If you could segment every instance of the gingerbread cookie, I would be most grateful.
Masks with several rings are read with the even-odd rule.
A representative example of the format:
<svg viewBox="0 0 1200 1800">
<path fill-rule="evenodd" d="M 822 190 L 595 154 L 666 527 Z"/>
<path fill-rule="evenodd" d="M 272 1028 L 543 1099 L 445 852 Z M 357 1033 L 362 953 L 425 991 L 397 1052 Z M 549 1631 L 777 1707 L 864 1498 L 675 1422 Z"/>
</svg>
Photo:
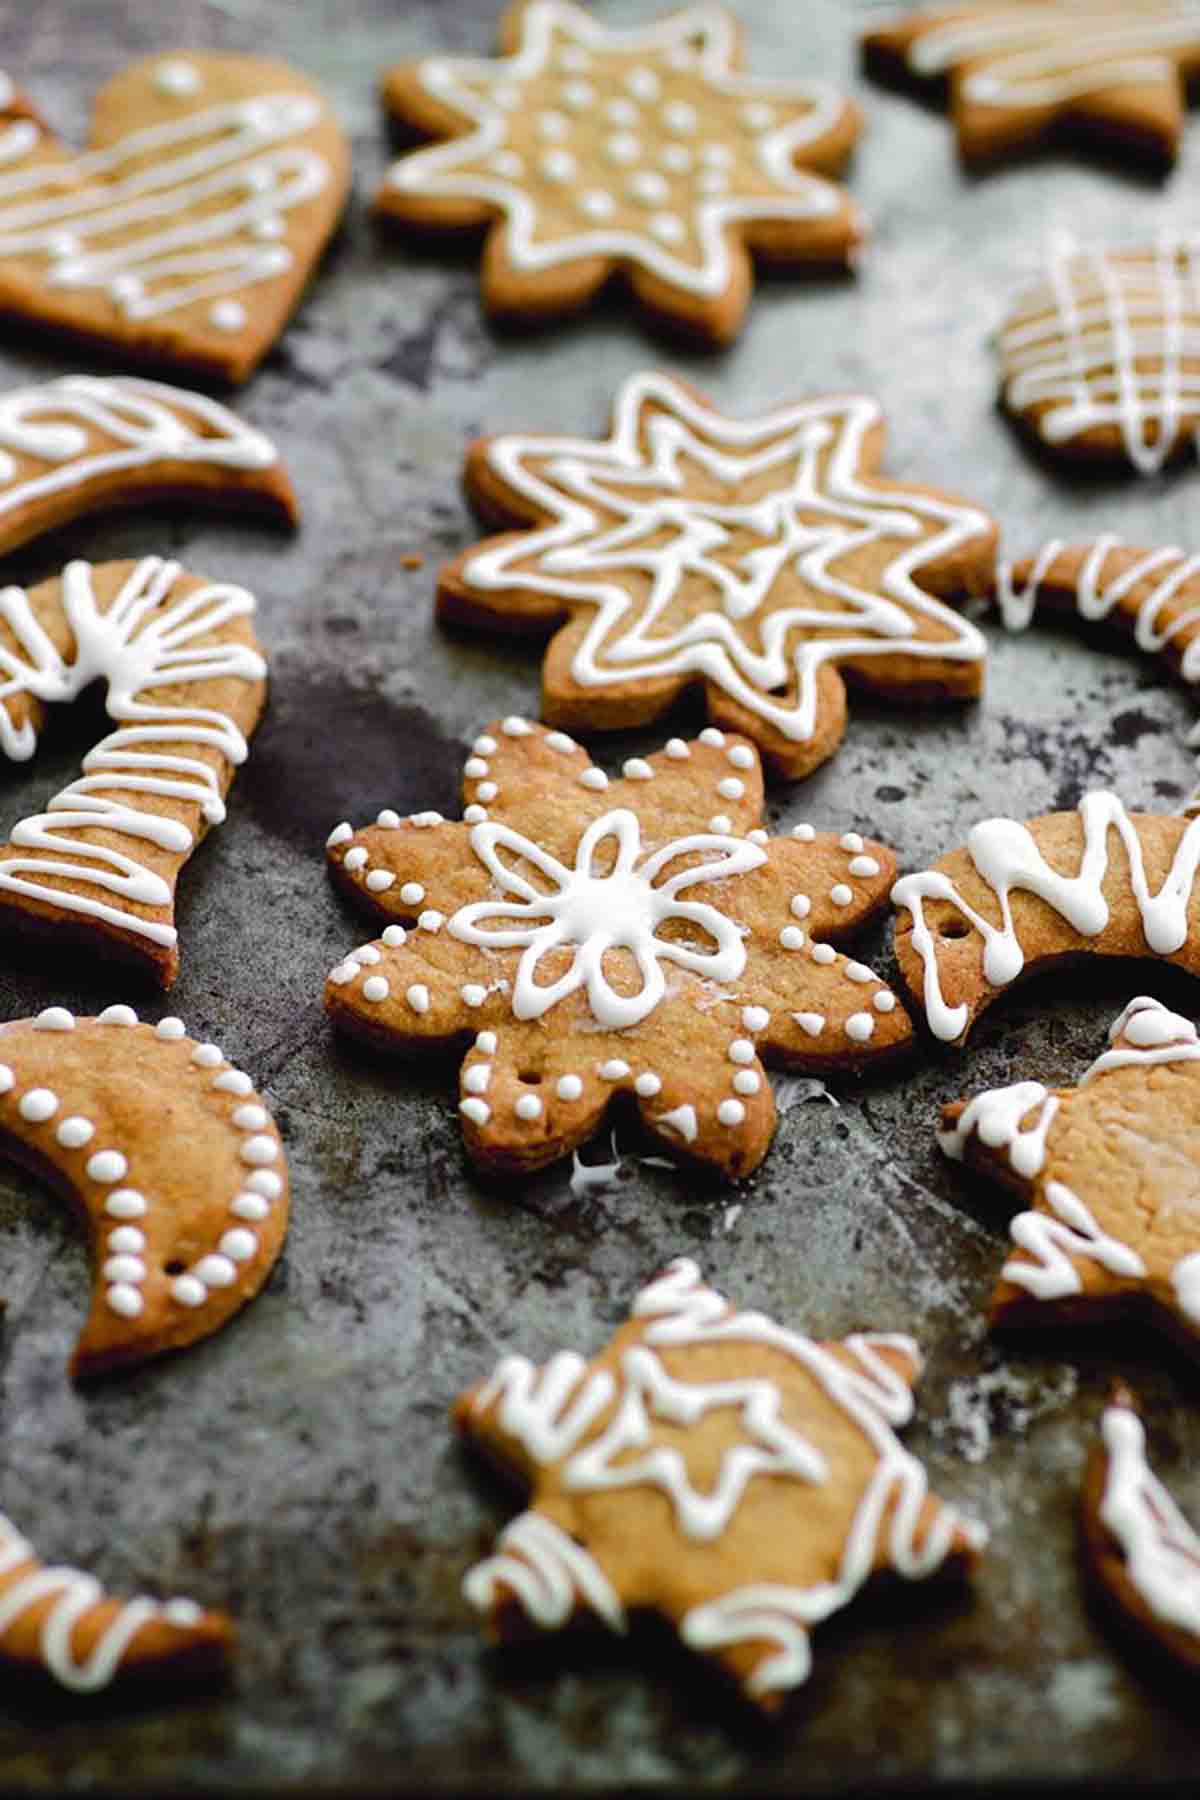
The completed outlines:
<svg viewBox="0 0 1200 1800">
<path fill-rule="evenodd" d="M 614 31 L 568 0 L 523 0 L 504 13 L 499 60 L 434 56 L 393 68 L 383 84 L 386 104 L 403 126 L 448 141 L 398 159 L 375 202 L 380 215 L 412 228 L 487 228 L 482 274 L 484 301 L 492 313 L 531 320 L 578 309 L 617 271 L 650 310 L 717 343 L 733 339 L 742 324 L 752 291 L 751 251 L 771 261 L 845 267 L 864 229 L 849 195 L 822 175 L 841 170 L 860 127 L 857 107 L 822 83 L 739 76 L 738 27 L 718 4 L 695 5 L 646 27 Z"/>
<path fill-rule="evenodd" d="M 321 93 L 289 66 L 248 56 L 186 51 L 139 61 L 105 86 L 97 96 L 90 150 L 78 154 L 58 142 L 7 83 L 0 99 L 0 316 L 128 354 L 236 382 L 248 377 L 282 331 L 342 210 L 349 187 L 349 149 Z"/>
<path fill-rule="evenodd" d="M 208 1678 L 224 1670 L 233 1647 L 234 1627 L 226 1615 L 205 1611 L 189 1599 L 174 1599 L 161 1603 L 142 1597 L 122 1602 L 106 1595 L 95 1577 L 72 1568 L 42 1565 L 33 1549 L 8 1519 L 0 1515 L 0 1657 L 16 1672 L 53 1681 L 78 1695 L 93 1694 L 115 1683 L 178 1683 Z"/>
<path fill-rule="evenodd" d="M 1144 1430 L 1133 1395 L 1118 1383 L 1101 1418 L 1099 1442 L 1088 1459 L 1081 1500 L 1081 1524 L 1085 1562 L 1094 1586 L 1125 1630 L 1130 1627 L 1145 1645 L 1168 1656 L 1192 1675 L 1200 1669 L 1200 1540 L 1148 1464 Z"/>
<path fill-rule="evenodd" d="M 889 989 L 868 967 L 840 956 L 827 939 L 845 937 L 882 908 L 895 862 L 889 851 L 853 832 L 817 835 L 809 824 L 773 840 L 763 829 L 760 761 L 750 745 L 710 727 L 695 743 L 673 738 L 657 756 L 626 760 L 623 779 L 612 782 L 567 735 L 511 717 L 480 735 L 464 768 L 464 822 L 386 812 L 364 831 L 341 823 L 328 839 L 331 869 L 341 884 L 389 923 L 380 940 L 356 950 L 330 973 L 325 1002 L 335 1026 L 386 1050 L 474 1042 L 462 1065 L 460 1109 L 469 1152 L 482 1166 L 505 1173 L 533 1169 L 561 1157 L 598 1129 L 614 1096 L 626 1096 L 664 1148 L 737 1176 L 758 1165 L 771 1139 L 776 1111 L 761 1060 L 799 1069 L 850 1069 L 896 1053 L 910 1042 L 911 1025 Z"/>
<path fill-rule="evenodd" d="M 968 0 L 961 4 L 920 6 L 865 32 L 862 41 L 867 68 L 885 78 L 946 85 L 959 151 L 966 162 L 980 164 L 1020 151 L 1052 135 L 1067 134 L 1160 166 L 1175 161 L 1183 131 L 1186 84 L 1200 71 L 1200 13 L 1191 0 Z"/>
<path fill-rule="evenodd" d="M 168 988 L 180 968 L 173 900 L 177 875 L 206 830 L 225 819 L 224 798 L 266 701 L 266 666 L 249 621 L 256 603 L 246 589 L 206 581 L 161 558 L 94 566 L 79 560 L 29 592 L 12 586 L 0 592 L 0 748 L 12 760 L 32 757 L 48 704 L 71 701 L 99 676 L 107 682 L 106 709 L 118 728 L 87 752 L 81 777 L 50 800 L 46 813 L 20 820 L 0 849 L 0 924 L 58 942 L 92 945 L 136 966 Z"/>
<path fill-rule="evenodd" d="M 953 851 L 928 870 L 902 877 L 891 892 L 900 914 L 894 945 L 903 978 L 912 995 L 921 997 L 929 1029 L 942 1041 L 963 1043 L 976 1020 L 1016 979 L 1083 955 L 1160 958 L 1200 976 L 1200 896 L 1192 899 L 1200 860 L 1200 819 L 1128 812 L 1116 794 L 1099 789 L 1084 796 L 1077 812 L 1048 814 L 1024 824 L 1005 818 L 987 819 L 974 827 L 964 848 Z"/>
<path fill-rule="evenodd" d="M 1200 1148 L 1200 1041 L 1195 1026 L 1152 999 L 1140 996 L 1128 1005 L 1109 1030 L 1110 1047 L 1088 1070 L 1078 1087 L 1050 1090 L 1033 1080 L 994 1090 L 945 1108 L 939 1142 L 948 1156 L 967 1161 L 1019 1193 L 1031 1206 L 1016 1216 L 1010 1229 L 1015 1250 L 992 1299 L 991 1318 L 996 1325 L 1035 1326 L 1129 1313 L 1146 1317 L 1200 1351 L 1200 1213 L 1188 1197 L 1200 1184 L 1195 1172 Z"/>
<path fill-rule="evenodd" d="M 748 421 L 731 420 L 670 376 L 645 372 L 630 379 L 618 393 L 611 437 L 601 441 L 533 435 L 486 438 L 471 448 L 466 463 L 466 488 L 486 519 L 523 527 L 467 551 L 441 572 L 437 604 L 444 620 L 496 631 L 553 636 L 544 661 L 542 709 L 548 722 L 575 730 L 620 729 L 652 723 L 688 689 L 701 688 L 711 718 L 752 738 L 773 768 L 791 778 L 805 775 L 834 752 L 846 724 L 845 680 L 898 699 L 976 696 L 982 687 L 986 643 L 979 631 L 935 596 L 961 599 L 991 589 L 997 532 L 988 514 L 935 490 L 905 487 L 876 475 L 884 440 L 878 403 L 862 396 L 830 397 L 790 405 Z"/>
<path fill-rule="evenodd" d="M 460 1397 L 452 1414 L 460 1433 L 532 1490 L 531 1506 L 502 1532 L 496 1553 L 468 1572 L 463 1591 L 496 1639 L 553 1629 L 588 1615 L 623 1633 L 630 1611 L 654 1610 L 671 1622 L 687 1646 L 711 1658 L 756 1705 L 771 1713 L 809 1675 L 811 1628 L 847 1604 L 871 1576 L 890 1570 L 909 1580 L 972 1567 L 986 1542 L 986 1532 L 930 1494 L 924 1469 L 899 1443 L 892 1429 L 910 1421 L 921 1358 L 914 1340 L 899 1335 L 859 1334 L 837 1343 L 818 1343 L 755 1312 L 741 1312 L 703 1282 L 695 1263 L 680 1258 L 636 1297 L 631 1319 L 592 1363 L 566 1350 L 539 1369 L 521 1356 L 504 1357 L 489 1380 Z"/>
<path fill-rule="evenodd" d="M 1157 474 L 1173 457 L 1194 444 L 1200 419 L 1200 239 L 1164 230 L 1152 247 L 1119 249 L 1062 238 L 1051 252 L 1046 277 L 1019 296 L 999 336 L 1004 406 L 1043 447 L 1067 457 L 1126 462 L 1140 474 Z"/>
<path fill-rule="evenodd" d="M 208 397 L 166 385 L 124 377 L 72 376 L 0 393 L 0 555 L 84 514 L 149 500 L 211 502 L 227 508 L 253 510 L 292 526 L 299 515 L 292 487 L 272 441 Z"/>
<path fill-rule="evenodd" d="M 278 1132 L 248 1076 L 230 1064 L 218 1045 L 191 1040 L 177 1017 L 142 1024 L 128 1005 L 112 1005 L 96 1018 L 77 1018 L 60 1006 L 47 1007 L 37 1018 L 0 1025 L 0 1150 L 69 1193 L 89 1224 L 96 1270 L 91 1313 L 72 1358 L 71 1374 L 82 1379 L 188 1345 L 212 1334 L 258 1292 L 279 1256 L 288 1221 L 288 1179 Z"/>
</svg>

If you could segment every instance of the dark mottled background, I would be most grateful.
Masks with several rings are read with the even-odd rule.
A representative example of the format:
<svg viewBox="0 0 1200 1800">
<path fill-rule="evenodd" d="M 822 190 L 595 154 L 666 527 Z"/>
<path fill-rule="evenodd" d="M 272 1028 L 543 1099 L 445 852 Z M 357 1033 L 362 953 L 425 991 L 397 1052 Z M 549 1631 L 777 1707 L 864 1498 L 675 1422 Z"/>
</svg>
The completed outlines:
<svg viewBox="0 0 1200 1800">
<path fill-rule="evenodd" d="M 994 411 L 990 336 L 1010 285 L 1034 268 L 1047 230 L 1144 231 L 1171 215 L 1200 171 L 1200 124 L 1174 177 L 1158 185 L 1065 153 L 974 180 L 959 173 L 941 117 L 857 81 L 852 37 L 867 8 L 739 0 L 759 70 L 828 73 L 860 91 L 871 124 L 851 179 L 874 222 L 874 244 L 857 281 L 764 283 L 740 345 L 707 359 L 651 342 L 620 304 L 535 338 L 498 340 L 480 320 L 472 259 L 410 250 L 376 235 L 366 209 L 387 154 L 374 80 L 387 62 L 430 48 L 489 49 L 493 0 L 42 0 L 0 12 L 0 60 L 67 133 L 84 133 L 91 89 L 136 54 L 190 44 L 271 51 L 322 81 L 355 141 L 356 200 L 298 321 L 237 404 L 280 443 L 303 499 L 305 528 L 295 541 L 194 516 L 135 515 L 77 526 L 9 561 L 4 580 L 39 579 L 67 558 L 166 552 L 254 589 L 273 662 L 272 704 L 230 810 L 183 880 L 184 974 L 168 1005 L 252 1072 L 276 1109 L 293 1167 L 295 1223 L 265 1295 L 217 1339 L 160 1366 L 78 1393 L 62 1373 L 87 1292 L 82 1241 L 56 1201 L 16 1176 L 1 1183 L 0 1502 L 51 1555 L 93 1566 L 113 1587 L 177 1589 L 239 1614 L 243 1646 L 229 1696 L 155 1710 L 31 1713 L 0 1699 L 0 1786 L 43 1787 L 382 1785 L 492 1789 L 657 1785 L 846 1793 L 909 1779 L 937 1784 L 1059 1777 L 1082 1793 L 1102 1776 L 1192 1775 L 1198 1742 L 1188 1714 L 1140 1676 L 1081 1604 L 1072 1527 L 1081 1465 L 1112 1368 L 1127 1368 L 1151 1404 L 1153 1450 L 1183 1504 L 1200 1518 L 1200 1420 L 1186 1369 L 1146 1339 L 1069 1339 L 1016 1350 L 989 1342 L 980 1311 L 1002 1256 L 1005 1204 L 942 1162 L 930 1130 L 940 1101 L 1020 1074 L 1077 1077 L 1131 991 L 1170 993 L 1161 972 L 1112 970 L 1022 992 L 989 1016 L 967 1057 L 931 1051 L 909 1072 L 823 1095 L 792 1083 L 771 1156 L 744 1188 L 718 1191 L 630 1160 L 606 1189 L 575 1193 L 561 1167 L 513 1194 L 485 1190 L 463 1163 L 449 1070 L 405 1071 L 366 1062 L 335 1045 L 318 1004 L 325 970 L 367 933 L 326 886 L 321 843 L 337 818 L 454 803 L 462 746 L 490 716 L 534 707 L 536 658 L 436 632 L 429 608 L 435 564 L 473 537 L 456 485 L 464 441 L 482 428 L 599 429 L 615 382 L 649 357 L 683 370 L 736 413 L 812 390 L 860 385 L 881 395 L 892 420 L 891 470 L 966 491 L 998 512 L 1014 553 L 1055 532 L 1186 542 L 1200 479 L 1190 466 L 1156 482 L 1068 481 L 1034 464 Z M 505 1348 L 598 1347 L 644 1276 L 675 1252 L 692 1253 L 728 1289 L 824 1336 L 864 1324 L 918 1330 L 931 1357 L 913 1444 L 941 1488 L 990 1522 L 995 1545 L 971 1600 L 909 1596 L 897 1620 L 866 1602 L 822 1631 L 813 1681 L 772 1735 L 751 1729 L 661 1640 L 498 1657 L 483 1650 L 458 1584 L 510 1505 L 448 1439 L 444 1407 Z M 1186 703 L 1150 665 L 1046 631 L 996 645 L 987 699 L 976 707 L 912 717 L 860 707 L 844 751 L 807 789 L 775 792 L 774 816 L 878 832 L 913 866 L 959 840 L 980 815 L 1072 804 L 1087 783 L 1113 782 L 1130 803 L 1171 808 L 1191 782 Z M 103 976 L 27 971 L 11 951 L 0 968 L 0 1015 L 132 998 L 157 1017 L 165 1005 Z M 95 716 L 59 728 L 33 767 L 4 776 L 3 818 L 14 821 L 71 776 Z M 6 383 L 63 370 L 56 356 L 15 344 L 0 354 Z M 642 0 L 603 0 L 605 20 L 645 18 Z M 864 949 L 888 967 L 883 930 Z"/>
</svg>

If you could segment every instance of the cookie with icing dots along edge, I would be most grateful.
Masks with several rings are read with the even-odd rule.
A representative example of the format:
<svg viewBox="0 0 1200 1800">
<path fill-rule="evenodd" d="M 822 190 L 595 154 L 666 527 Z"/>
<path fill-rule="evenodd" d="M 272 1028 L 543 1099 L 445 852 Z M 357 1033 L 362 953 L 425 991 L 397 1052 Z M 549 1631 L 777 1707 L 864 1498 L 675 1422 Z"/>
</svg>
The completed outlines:
<svg viewBox="0 0 1200 1800">
<path fill-rule="evenodd" d="M 169 988 L 180 966 L 174 899 L 178 874 L 209 827 L 224 821 L 226 795 L 265 704 L 267 667 L 253 630 L 254 599 L 245 588 L 192 575 L 175 562 L 149 557 L 99 565 L 78 561 L 28 592 L 13 586 L 0 591 L 0 752 L 14 762 L 33 757 L 49 704 L 73 701 L 97 676 L 106 681 L 106 709 L 116 728 L 85 754 L 81 776 L 53 797 L 44 812 L 19 820 L 0 844 L 0 927 L 23 933 L 52 953 L 65 947 L 97 949 Z"/>
<path fill-rule="evenodd" d="M 998 336 L 1002 399 L 1007 412 L 1041 448 L 1066 461 L 1124 464 L 1142 476 L 1154 476 L 1195 445 L 1200 416 L 1200 357 L 1194 352 L 1200 324 L 1200 241 L 1194 233 L 1163 228 L 1154 244 L 1131 247 L 1078 241 L 1061 233 L 1050 249 L 1044 276 L 1017 296 Z"/>
<path fill-rule="evenodd" d="M 208 1611 L 183 1597 L 160 1602 L 141 1596 L 124 1601 L 107 1595 L 95 1577 L 72 1567 L 45 1565 L 14 1524 L 0 1514 L 0 1656 L 10 1680 L 15 1675 L 40 1683 L 53 1683 L 79 1697 L 93 1695 L 111 1687 L 186 1685 L 214 1680 L 225 1673 L 234 1645 L 234 1625 L 224 1613 Z"/>
<path fill-rule="evenodd" d="M 969 1573 L 986 1545 L 987 1532 L 931 1494 L 924 1468 L 894 1436 L 911 1418 L 921 1355 L 911 1337 L 867 1332 L 821 1344 L 757 1311 L 741 1311 L 703 1281 L 694 1262 L 679 1258 L 635 1297 L 631 1318 L 592 1362 L 564 1349 L 539 1368 L 520 1355 L 505 1356 L 488 1379 L 459 1397 L 452 1414 L 461 1435 L 531 1491 L 530 1505 L 501 1533 L 495 1553 L 467 1572 L 463 1594 L 500 1641 L 592 1619 L 623 1635 L 632 1613 L 654 1611 L 671 1623 L 682 1641 L 733 1680 L 749 1702 L 771 1715 L 809 1675 L 813 1627 L 848 1604 L 871 1577 L 891 1571 L 907 1580 Z"/>
<path fill-rule="evenodd" d="M 616 1096 L 636 1107 L 644 1127 L 673 1155 L 739 1177 L 761 1162 L 774 1132 L 775 1108 L 764 1062 L 807 1071 L 852 1071 L 903 1052 L 911 1040 L 911 1023 L 884 981 L 834 948 L 884 906 L 895 863 L 890 851 L 853 831 L 819 834 L 806 823 L 775 839 L 764 830 L 760 759 L 748 742 L 708 727 L 695 742 L 673 739 L 655 756 L 628 758 L 614 781 L 567 735 L 512 716 L 482 732 L 465 764 L 462 823 L 426 811 L 404 819 L 386 810 L 365 830 L 338 824 L 327 845 L 331 872 L 341 886 L 387 925 L 380 938 L 353 951 L 329 973 L 324 1002 L 335 1027 L 384 1050 L 413 1052 L 469 1044 L 460 1072 L 460 1114 L 468 1151 L 484 1169 L 515 1175 L 561 1158 L 597 1131 Z"/>
<path fill-rule="evenodd" d="M 879 78 L 946 92 L 960 156 L 969 164 L 982 165 L 1016 154 L 1054 138 L 1090 144 L 1140 165 L 1168 166 L 1176 160 L 1185 126 L 1186 87 L 1200 71 L 1200 19 L 1189 0 L 1141 0 L 1136 9 L 1123 0 L 1090 0 L 1064 7 L 1059 0 L 968 0 L 967 4 L 920 6 L 891 16 L 862 34 L 865 68 Z"/>
<path fill-rule="evenodd" d="M 1148 996 L 1131 1001 L 1110 1027 L 1108 1046 L 1075 1086 L 1049 1089 L 1038 1081 L 1020 1081 L 944 1108 L 939 1140 L 942 1150 L 1016 1193 L 1024 1204 L 1009 1228 L 1013 1247 L 992 1298 L 990 1316 L 995 1327 L 1035 1328 L 1124 1317 L 1145 1320 L 1183 1344 L 1193 1354 L 1200 1353 L 1200 1229 L 1186 1195 L 1196 1185 L 1196 1146 L 1200 1125 L 1200 1042 L 1195 1025 Z"/>
<path fill-rule="evenodd" d="M 1088 1457 L 1080 1499 L 1081 1541 L 1085 1571 L 1092 1591 L 1102 1602 L 1125 1643 L 1131 1633 L 1136 1644 L 1152 1653 L 1161 1667 L 1164 1657 L 1192 1679 L 1200 1672 L 1200 1538 L 1151 1466 L 1147 1451 L 1146 1432 L 1134 1394 L 1118 1381 L 1101 1416 L 1097 1440 Z"/>
<path fill-rule="evenodd" d="M 529 0 L 510 6 L 501 19 L 499 59 L 428 56 L 391 69 L 382 85 L 387 109 L 400 125 L 441 142 L 402 156 L 391 167 L 375 201 L 378 216 L 410 229 L 484 229 L 482 296 L 492 314 L 529 323 L 579 309 L 617 272 L 651 313 L 706 340 L 722 344 L 737 335 L 752 297 L 753 255 L 783 265 L 846 268 L 865 231 L 858 208 L 829 176 L 841 171 L 858 133 L 861 118 L 854 103 L 819 81 L 740 75 L 739 29 L 733 15 L 714 3 L 694 5 L 637 28 L 613 30 L 568 0 Z"/>
<path fill-rule="evenodd" d="M 1024 823 L 1004 817 L 985 819 L 971 829 L 966 845 L 939 859 L 931 868 L 902 876 L 891 892 L 896 909 L 895 952 L 905 986 L 922 1007 L 932 1036 L 946 1043 L 963 1044 L 977 1020 L 1016 981 L 1088 956 L 1158 959 L 1200 976 L 1200 897 L 1195 880 L 1200 863 L 1200 817 L 1129 812 L 1116 793 L 1097 789 L 1083 796 L 1077 811 L 1044 815 Z"/>
<path fill-rule="evenodd" d="M 87 1223 L 95 1266 L 91 1311 L 70 1363 L 72 1377 L 85 1379 L 194 1343 L 218 1330 L 260 1290 L 279 1256 L 289 1219 L 288 1173 L 279 1133 L 247 1073 L 233 1066 L 218 1045 L 191 1039 L 178 1017 L 145 1024 L 127 1004 L 116 1004 L 94 1018 L 77 1017 L 61 1006 L 46 1007 L 36 1018 L 0 1024 L 0 1151 L 69 1196 Z"/>
<path fill-rule="evenodd" d="M 88 150 L 77 152 L 54 138 L 5 78 L 0 110 L 5 155 L 0 166 L 0 318 L 144 361 L 232 382 L 245 381 L 283 331 L 342 212 L 351 179 L 348 145 L 324 97 L 305 77 L 285 64 L 242 55 L 189 50 L 163 53 L 135 63 L 106 84 L 96 96 Z"/>
<path fill-rule="evenodd" d="M 619 388 L 609 438 L 592 440 L 538 434 L 494 436 L 472 445 L 465 464 L 466 491 L 486 522 L 519 527 L 466 550 L 439 573 L 438 610 L 443 621 L 472 629 L 551 638 L 543 663 L 542 715 L 549 723 L 580 732 L 638 727 L 660 719 L 687 690 L 701 689 L 711 719 L 754 740 L 774 772 L 792 779 L 805 775 L 834 753 L 846 726 L 848 684 L 904 703 L 977 697 L 985 679 L 986 639 L 948 600 L 960 601 L 992 591 L 998 530 L 988 513 L 950 495 L 881 477 L 885 421 L 878 403 L 862 395 L 817 397 L 744 419 L 730 419 L 674 376 L 643 371 Z"/>
<path fill-rule="evenodd" d="M 209 396 L 138 378 L 74 375 L 0 392 L 0 555 L 86 514 L 134 505 L 185 501 L 256 514 L 283 525 L 296 526 L 300 514 L 292 485 L 273 442 Z"/>
</svg>

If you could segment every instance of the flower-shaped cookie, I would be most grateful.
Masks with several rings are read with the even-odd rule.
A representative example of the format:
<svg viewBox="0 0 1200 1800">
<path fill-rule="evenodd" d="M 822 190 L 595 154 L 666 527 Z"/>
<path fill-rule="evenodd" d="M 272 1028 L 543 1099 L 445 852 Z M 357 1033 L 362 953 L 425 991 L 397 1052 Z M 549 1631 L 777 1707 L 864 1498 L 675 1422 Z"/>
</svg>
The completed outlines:
<svg viewBox="0 0 1200 1800">
<path fill-rule="evenodd" d="M 479 736 L 464 769 L 466 805 L 461 825 L 424 812 L 405 820 L 388 811 L 363 832 L 339 824 L 328 842 L 332 869 L 342 883 L 392 924 L 330 972 L 325 1001 L 336 1026 L 384 1048 L 408 1049 L 475 1038 L 461 1070 L 461 1111 L 469 1149 L 481 1164 L 504 1172 L 535 1168 L 564 1154 L 595 1131 L 615 1094 L 631 1094 L 645 1124 L 670 1150 L 742 1175 L 762 1160 L 774 1128 L 774 1103 L 759 1057 L 790 1068 L 837 1070 L 896 1052 L 910 1041 L 911 1024 L 890 990 L 867 966 L 841 957 L 826 939 L 845 936 L 881 909 L 895 864 L 890 852 L 852 832 L 818 836 L 808 824 L 774 840 L 763 829 L 760 761 L 750 745 L 710 727 L 692 744 L 673 738 L 660 755 L 626 761 L 623 780 L 612 782 L 567 735 L 511 717 Z"/>
<path fill-rule="evenodd" d="M 790 777 L 804 776 L 836 750 L 847 720 L 845 681 L 904 700 L 934 696 L 975 697 L 981 690 L 987 643 L 977 628 L 935 596 L 963 599 L 991 588 L 997 529 L 988 514 L 943 492 L 898 484 L 877 474 L 885 437 L 881 409 L 866 395 L 829 396 L 796 402 L 747 420 L 730 419 L 671 376 L 647 371 L 631 377 L 617 393 L 611 436 L 601 441 L 530 434 L 481 439 L 467 454 L 466 488 L 485 519 L 525 527 L 474 546 L 440 572 L 438 612 L 455 624 L 521 635 L 554 633 L 544 662 L 542 714 L 569 730 L 627 729 L 659 719 L 688 688 L 701 687 L 711 718 L 752 738 L 775 771 Z"/>
<path fill-rule="evenodd" d="M 385 81 L 385 102 L 404 125 L 447 142 L 406 155 L 393 164 L 376 202 L 379 213 L 411 227 L 490 227 L 483 262 L 483 297 L 492 312 L 534 319 L 579 308 L 619 269 L 648 308 L 710 339 L 724 341 L 737 334 L 752 294 L 751 252 L 786 262 L 845 266 L 863 231 L 858 212 L 842 188 L 811 171 L 838 172 L 859 132 L 858 108 L 822 83 L 740 76 L 736 20 L 710 0 L 638 29 L 612 30 L 567 0 L 520 0 L 503 17 L 500 59 L 429 57 L 394 68 Z"/>
<path fill-rule="evenodd" d="M 709 1656 L 764 1710 L 773 1711 L 809 1675 L 811 1628 L 844 1606 L 872 1576 L 890 1570 L 910 1580 L 975 1563 L 987 1534 L 930 1493 L 924 1469 L 898 1442 L 893 1429 L 910 1421 L 921 1355 L 910 1337 L 862 1333 L 832 1344 L 815 1342 L 757 1312 L 741 1312 L 702 1281 L 695 1263 L 680 1258 L 636 1297 L 632 1318 L 594 1362 L 561 1351 L 540 1370 L 520 1355 L 503 1358 L 490 1379 L 462 1396 L 453 1411 L 460 1432 L 533 1489 L 532 1504 L 502 1534 L 496 1553 L 469 1571 L 463 1591 L 497 1638 L 553 1629 L 590 1614 L 623 1633 L 629 1611 L 653 1609 L 672 1622 L 687 1646 Z"/>
</svg>

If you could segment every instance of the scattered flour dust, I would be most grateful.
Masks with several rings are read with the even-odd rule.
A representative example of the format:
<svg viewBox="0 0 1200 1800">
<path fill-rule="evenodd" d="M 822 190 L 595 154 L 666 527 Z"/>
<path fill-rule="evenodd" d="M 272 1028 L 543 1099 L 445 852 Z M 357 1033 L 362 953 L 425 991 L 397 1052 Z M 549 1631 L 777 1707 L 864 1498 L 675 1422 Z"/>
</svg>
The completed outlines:
<svg viewBox="0 0 1200 1800">
<path fill-rule="evenodd" d="M 936 1436 L 948 1438 L 953 1449 L 968 1463 L 982 1463 L 991 1452 L 993 1432 L 998 1429 L 1006 1435 L 1022 1435 L 1034 1420 L 1061 1407 L 1071 1399 L 1077 1387 L 1076 1371 L 1068 1366 L 1049 1378 L 1001 1367 L 950 1383 L 945 1417 L 932 1425 Z"/>
</svg>

